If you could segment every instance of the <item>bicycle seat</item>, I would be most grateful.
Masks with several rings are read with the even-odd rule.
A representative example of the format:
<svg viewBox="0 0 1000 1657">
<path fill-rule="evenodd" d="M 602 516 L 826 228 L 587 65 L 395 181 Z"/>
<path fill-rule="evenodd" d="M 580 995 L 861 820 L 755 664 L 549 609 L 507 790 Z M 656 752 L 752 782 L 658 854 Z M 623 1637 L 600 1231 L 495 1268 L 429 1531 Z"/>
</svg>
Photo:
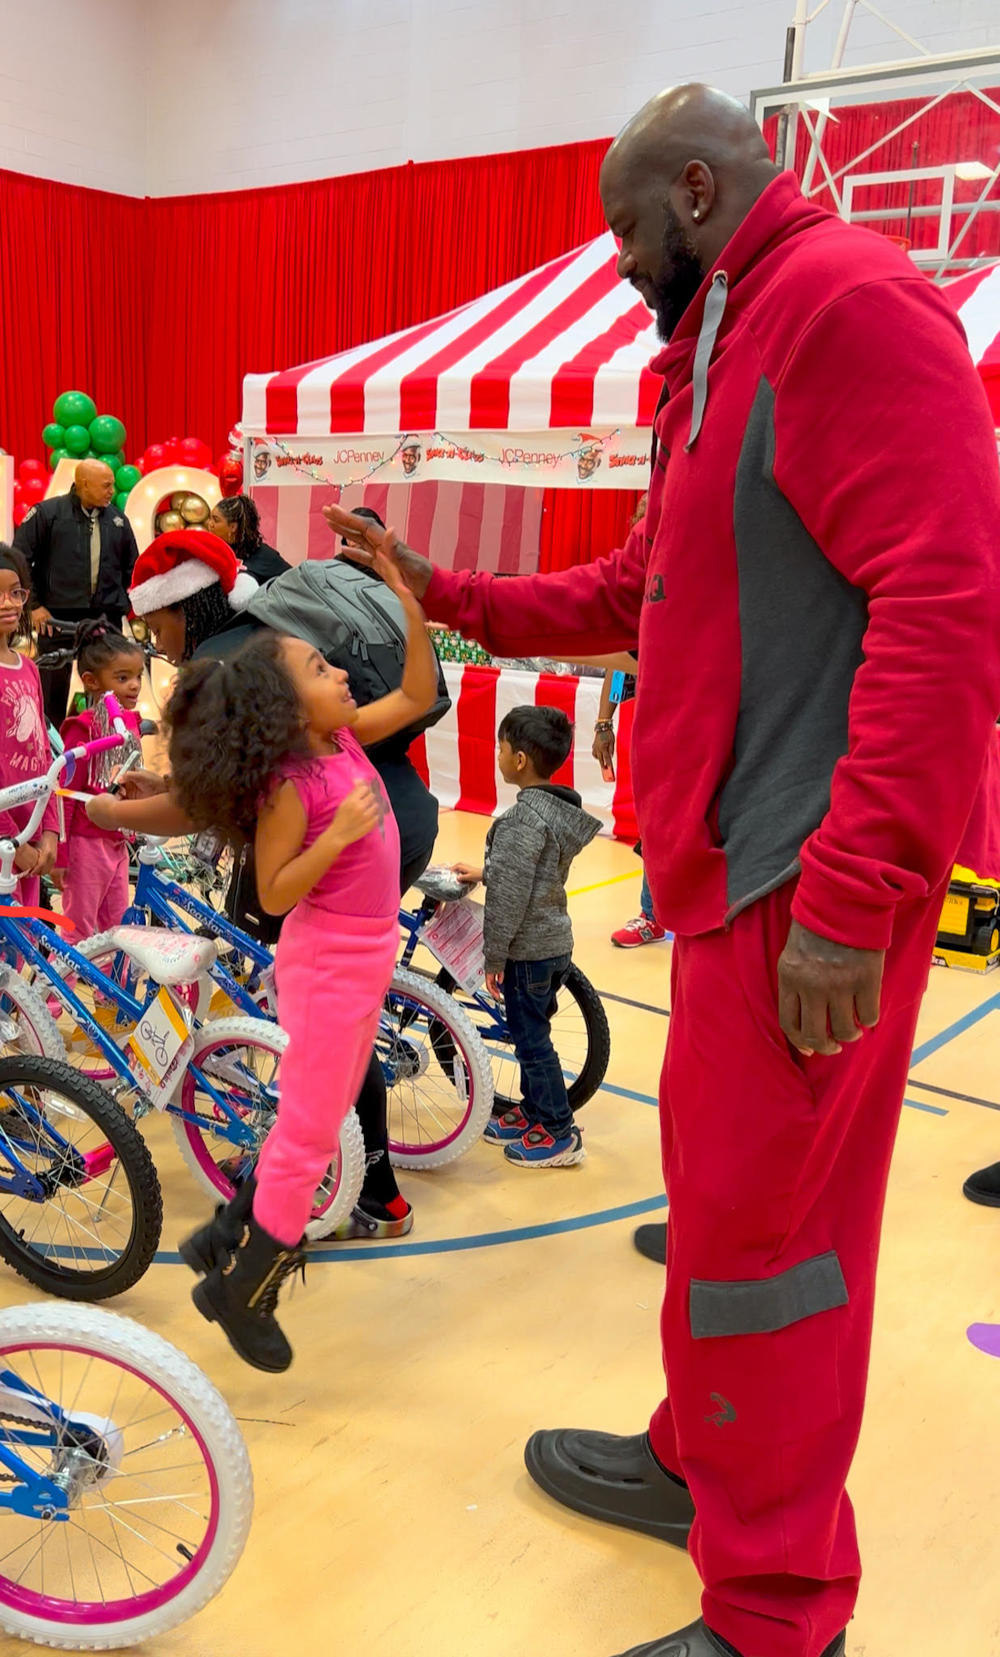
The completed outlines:
<svg viewBox="0 0 1000 1657">
<path fill-rule="evenodd" d="M 127 954 L 159 984 L 171 986 L 193 982 L 207 972 L 217 958 L 216 941 L 165 928 L 153 928 L 141 926 L 121 926 L 107 934 L 110 946 Z"/>
<path fill-rule="evenodd" d="M 437 902 L 457 901 L 467 896 L 473 888 L 459 881 L 453 871 L 443 868 L 429 868 L 414 884 L 415 888 L 427 897 Z"/>
</svg>

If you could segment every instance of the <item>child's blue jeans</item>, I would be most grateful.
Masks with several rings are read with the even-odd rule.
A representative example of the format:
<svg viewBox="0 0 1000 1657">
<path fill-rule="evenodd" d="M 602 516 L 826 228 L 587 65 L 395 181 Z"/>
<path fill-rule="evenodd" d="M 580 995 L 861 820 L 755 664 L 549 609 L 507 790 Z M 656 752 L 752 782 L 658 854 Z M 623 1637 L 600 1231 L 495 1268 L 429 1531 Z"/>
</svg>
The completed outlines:
<svg viewBox="0 0 1000 1657">
<path fill-rule="evenodd" d="M 556 1140 L 570 1133 L 574 1121 L 560 1062 L 551 1039 L 551 1021 L 557 1009 L 557 993 L 565 980 L 572 958 L 567 955 L 535 962 L 507 961 L 503 987 L 507 1022 L 521 1069 L 523 1110 L 531 1126 L 540 1125 Z"/>
</svg>

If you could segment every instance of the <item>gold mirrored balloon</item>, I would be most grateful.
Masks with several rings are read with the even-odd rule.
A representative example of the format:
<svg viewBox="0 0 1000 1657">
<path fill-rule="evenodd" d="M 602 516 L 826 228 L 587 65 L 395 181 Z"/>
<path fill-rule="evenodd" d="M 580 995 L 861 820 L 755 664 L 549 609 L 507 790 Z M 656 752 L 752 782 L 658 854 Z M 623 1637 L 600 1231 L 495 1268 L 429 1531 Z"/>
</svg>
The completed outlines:
<svg viewBox="0 0 1000 1657">
<path fill-rule="evenodd" d="M 176 512 L 181 512 L 188 497 L 187 491 L 179 491 L 173 493 L 170 498 L 170 505 L 172 510 Z"/>
<path fill-rule="evenodd" d="M 185 523 L 189 525 L 201 525 L 208 519 L 210 509 L 207 503 L 198 494 L 190 494 L 185 497 L 179 510 Z"/>
<path fill-rule="evenodd" d="M 162 533 L 185 528 L 183 519 L 179 512 L 171 510 L 159 516 L 156 523 L 157 532 Z"/>
</svg>

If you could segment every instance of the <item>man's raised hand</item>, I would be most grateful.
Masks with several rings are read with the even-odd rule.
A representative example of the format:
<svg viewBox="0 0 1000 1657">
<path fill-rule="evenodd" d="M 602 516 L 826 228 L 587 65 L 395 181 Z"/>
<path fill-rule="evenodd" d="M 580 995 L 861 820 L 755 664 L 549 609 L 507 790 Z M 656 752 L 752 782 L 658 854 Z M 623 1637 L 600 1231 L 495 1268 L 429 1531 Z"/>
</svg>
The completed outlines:
<svg viewBox="0 0 1000 1657">
<path fill-rule="evenodd" d="M 322 508 L 323 516 L 334 535 L 345 537 L 349 544 L 344 549 L 345 556 L 366 567 L 377 570 L 377 555 L 382 555 L 397 571 L 408 589 L 419 599 L 423 598 L 433 572 L 433 564 L 396 539 L 392 530 L 384 530 L 370 519 L 352 514 L 337 506 L 327 505 Z"/>
</svg>

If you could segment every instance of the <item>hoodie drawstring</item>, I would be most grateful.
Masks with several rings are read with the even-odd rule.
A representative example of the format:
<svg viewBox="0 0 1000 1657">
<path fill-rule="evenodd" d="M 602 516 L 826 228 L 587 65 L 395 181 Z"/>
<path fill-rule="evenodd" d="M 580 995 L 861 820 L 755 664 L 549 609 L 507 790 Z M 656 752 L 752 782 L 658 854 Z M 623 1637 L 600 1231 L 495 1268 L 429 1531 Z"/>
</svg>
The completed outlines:
<svg viewBox="0 0 1000 1657">
<path fill-rule="evenodd" d="M 728 294 L 728 276 L 723 270 L 714 275 L 705 303 L 702 323 L 697 343 L 693 368 L 693 402 L 690 432 L 685 449 L 688 453 L 696 441 L 702 426 L 708 395 L 708 369 L 726 307 Z"/>
</svg>

